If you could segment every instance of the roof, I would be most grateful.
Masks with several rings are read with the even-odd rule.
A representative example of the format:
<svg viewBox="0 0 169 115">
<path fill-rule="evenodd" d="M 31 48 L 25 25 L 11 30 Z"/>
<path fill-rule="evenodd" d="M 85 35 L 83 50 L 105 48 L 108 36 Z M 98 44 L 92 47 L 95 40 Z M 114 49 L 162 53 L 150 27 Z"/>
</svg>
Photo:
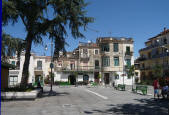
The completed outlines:
<svg viewBox="0 0 169 115">
<path fill-rule="evenodd" d="M 99 48 L 99 47 L 96 43 L 92 43 L 91 41 L 91 43 L 87 43 L 79 42 L 79 47 L 83 47 L 92 48 Z"/>
<path fill-rule="evenodd" d="M 169 33 L 169 29 L 168 29 L 166 30 L 165 30 L 159 34 L 153 37 L 148 39 L 149 40 L 151 40 L 155 38 L 166 34 Z"/>
<path fill-rule="evenodd" d="M 98 38 L 97 39 L 97 44 L 99 42 L 103 43 L 104 42 L 124 42 L 127 43 L 125 42 L 131 43 L 135 42 L 133 40 L 133 38 L 117 37 L 100 37 Z"/>
</svg>

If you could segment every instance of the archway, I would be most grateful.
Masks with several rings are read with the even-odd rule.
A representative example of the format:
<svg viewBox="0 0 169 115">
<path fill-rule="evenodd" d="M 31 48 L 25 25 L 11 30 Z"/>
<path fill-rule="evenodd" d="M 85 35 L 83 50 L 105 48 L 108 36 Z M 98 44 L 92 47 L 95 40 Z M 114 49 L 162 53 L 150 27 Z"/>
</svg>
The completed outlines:
<svg viewBox="0 0 169 115">
<path fill-rule="evenodd" d="M 85 74 L 84 76 L 83 74 L 83 81 L 85 85 L 86 83 L 86 86 L 89 82 L 89 76 Z"/>
<path fill-rule="evenodd" d="M 76 81 L 76 79 L 75 75 L 69 75 L 68 78 L 68 80 L 71 85 L 75 85 Z"/>
</svg>

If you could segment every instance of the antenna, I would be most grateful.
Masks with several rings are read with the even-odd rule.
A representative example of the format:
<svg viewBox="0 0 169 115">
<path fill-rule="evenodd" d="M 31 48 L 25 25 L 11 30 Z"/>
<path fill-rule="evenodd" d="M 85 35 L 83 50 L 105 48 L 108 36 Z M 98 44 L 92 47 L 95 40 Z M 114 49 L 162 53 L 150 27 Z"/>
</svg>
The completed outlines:
<svg viewBox="0 0 169 115">
<path fill-rule="evenodd" d="M 109 36 L 112 37 L 112 32 L 111 31 L 107 33 L 111 35 Z"/>
</svg>

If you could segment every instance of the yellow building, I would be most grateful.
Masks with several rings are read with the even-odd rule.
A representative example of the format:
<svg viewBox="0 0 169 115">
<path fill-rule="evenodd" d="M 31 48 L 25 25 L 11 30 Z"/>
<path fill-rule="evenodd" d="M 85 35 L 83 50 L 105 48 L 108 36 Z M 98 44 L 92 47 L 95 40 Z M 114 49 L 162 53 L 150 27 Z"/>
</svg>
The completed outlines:
<svg viewBox="0 0 169 115">
<path fill-rule="evenodd" d="M 165 29 L 164 27 L 164 31 L 154 37 L 153 37 L 149 39 L 145 43 L 146 47 L 142 49 L 139 50 L 140 55 L 139 59 L 138 59 L 140 63 L 141 79 L 143 80 L 148 79 L 152 79 L 154 75 L 155 76 L 156 76 L 154 71 L 155 67 L 159 66 L 161 69 L 160 76 L 165 76 L 169 77 L 169 29 Z"/>
</svg>

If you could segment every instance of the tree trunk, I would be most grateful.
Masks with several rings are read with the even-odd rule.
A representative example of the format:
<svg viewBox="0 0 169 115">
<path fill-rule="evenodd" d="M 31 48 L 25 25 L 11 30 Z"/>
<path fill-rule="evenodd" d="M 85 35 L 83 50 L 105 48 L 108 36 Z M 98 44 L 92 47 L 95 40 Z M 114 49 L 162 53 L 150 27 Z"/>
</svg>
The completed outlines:
<svg viewBox="0 0 169 115">
<path fill-rule="evenodd" d="M 33 34 L 32 34 L 28 32 L 26 39 L 26 46 L 25 59 L 23 67 L 22 76 L 21 83 L 21 87 L 26 88 L 28 82 L 29 74 L 29 65 L 31 53 L 31 47 L 33 39 Z"/>
</svg>

